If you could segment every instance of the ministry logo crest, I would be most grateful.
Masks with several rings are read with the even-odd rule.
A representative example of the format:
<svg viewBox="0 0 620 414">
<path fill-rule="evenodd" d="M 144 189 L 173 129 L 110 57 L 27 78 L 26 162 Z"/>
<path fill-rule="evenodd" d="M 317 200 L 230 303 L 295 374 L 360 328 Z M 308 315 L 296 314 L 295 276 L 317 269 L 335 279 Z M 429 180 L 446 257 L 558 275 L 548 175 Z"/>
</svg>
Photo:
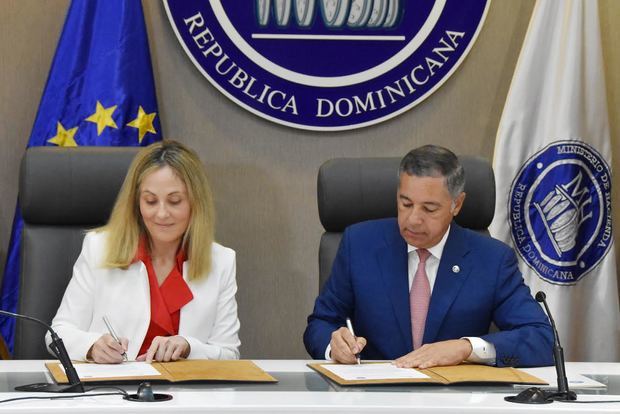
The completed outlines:
<svg viewBox="0 0 620 414">
<path fill-rule="evenodd" d="M 417 105 L 443 84 L 462 62 L 477 37 L 487 12 L 490 0 L 451 1 L 439 0 L 251 0 L 232 2 L 217 0 L 164 0 L 169 19 L 181 44 L 195 65 L 210 82 L 230 99 L 256 115 L 287 126 L 312 130 L 344 130 L 362 127 L 385 121 Z"/>
<path fill-rule="evenodd" d="M 606 162 L 594 148 L 580 141 L 556 141 L 536 154 L 524 164 L 513 183 L 511 189 L 508 213 L 513 241 L 521 257 L 541 278 L 556 284 L 574 284 L 594 268 L 606 255 L 612 243 L 611 190 L 611 172 Z"/>
</svg>

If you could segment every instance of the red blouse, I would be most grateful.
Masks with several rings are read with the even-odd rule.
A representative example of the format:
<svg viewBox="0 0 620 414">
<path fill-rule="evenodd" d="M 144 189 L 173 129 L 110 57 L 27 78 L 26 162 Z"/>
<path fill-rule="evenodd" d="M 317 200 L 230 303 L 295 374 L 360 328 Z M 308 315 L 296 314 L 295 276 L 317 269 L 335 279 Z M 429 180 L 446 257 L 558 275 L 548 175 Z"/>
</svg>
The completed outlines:
<svg viewBox="0 0 620 414">
<path fill-rule="evenodd" d="M 150 304 L 151 318 L 148 330 L 138 355 L 142 355 L 147 352 L 153 339 L 157 336 L 173 336 L 178 334 L 180 318 L 180 309 L 194 298 L 189 287 L 183 278 L 183 264 L 186 258 L 184 250 L 180 249 L 176 257 L 175 265 L 162 284 L 159 285 L 148 248 L 148 242 L 146 237 L 141 237 L 135 259 L 143 262 L 147 269 L 150 291 Z"/>
</svg>

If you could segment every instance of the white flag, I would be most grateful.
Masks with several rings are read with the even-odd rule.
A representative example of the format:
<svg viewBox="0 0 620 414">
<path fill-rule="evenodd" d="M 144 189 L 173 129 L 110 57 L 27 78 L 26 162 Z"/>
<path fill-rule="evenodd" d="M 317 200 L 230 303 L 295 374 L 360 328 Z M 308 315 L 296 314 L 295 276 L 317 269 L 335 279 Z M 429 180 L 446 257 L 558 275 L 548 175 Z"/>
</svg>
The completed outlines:
<svg viewBox="0 0 620 414">
<path fill-rule="evenodd" d="M 567 361 L 620 361 L 620 315 L 618 299 L 616 262 L 613 247 L 611 212 L 611 149 L 598 12 L 598 2 L 586 0 L 547 1 L 537 0 L 513 78 L 498 130 L 493 161 L 497 184 L 497 201 L 494 220 L 490 228 L 492 236 L 513 245 L 519 256 L 519 266 L 532 292 L 544 291 L 556 323 Z"/>
</svg>

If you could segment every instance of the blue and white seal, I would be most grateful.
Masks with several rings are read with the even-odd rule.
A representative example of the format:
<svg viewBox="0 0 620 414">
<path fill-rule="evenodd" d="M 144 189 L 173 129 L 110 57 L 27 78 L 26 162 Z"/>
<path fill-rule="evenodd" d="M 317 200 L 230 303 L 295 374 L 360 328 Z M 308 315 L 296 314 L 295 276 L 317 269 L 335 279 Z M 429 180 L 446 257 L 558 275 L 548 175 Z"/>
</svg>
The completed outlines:
<svg viewBox="0 0 620 414">
<path fill-rule="evenodd" d="M 593 147 L 578 140 L 555 141 L 530 158 L 522 167 L 511 186 L 508 213 L 513 241 L 521 257 L 541 278 L 555 284 L 573 284 L 589 273 L 606 255 L 612 244 L 611 187 L 611 171 L 605 160 Z"/>
<path fill-rule="evenodd" d="M 256 115 L 287 126 L 312 130 L 346 130 L 370 125 L 387 120 L 417 105 L 443 84 L 462 62 L 473 44 L 482 26 L 491 0 L 448 1 L 448 0 L 255 0 L 241 2 L 214 0 L 163 0 L 170 22 L 181 44 L 195 65 L 208 80 L 227 97 Z"/>
</svg>

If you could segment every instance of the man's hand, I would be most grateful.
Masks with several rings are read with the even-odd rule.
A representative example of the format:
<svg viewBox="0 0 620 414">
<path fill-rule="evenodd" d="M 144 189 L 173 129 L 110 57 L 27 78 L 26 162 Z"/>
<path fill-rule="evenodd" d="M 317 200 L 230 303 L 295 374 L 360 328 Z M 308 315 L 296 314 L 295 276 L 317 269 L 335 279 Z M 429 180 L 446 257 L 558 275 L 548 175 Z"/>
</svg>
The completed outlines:
<svg viewBox="0 0 620 414">
<path fill-rule="evenodd" d="M 438 342 L 430 344 L 426 344 L 414 351 L 395 360 L 394 362 L 397 367 L 406 368 L 418 368 L 422 369 L 429 368 L 436 366 L 445 366 L 456 365 L 468 358 L 472 351 L 471 343 L 466 339 L 460 339 L 456 340 L 450 340 Z"/>
<path fill-rule="evenodd" d="M 120 344 L 109 334 L 104 334 L 92 345 L 87 354 L 87 359 L 99 363 L 105 363 L 110 364 L 123 362 L 123 358 L 122 354 L 127 351 L 128 342 L 128 338 L 119 338 Z"/>
<path fill-rule="evenodd" d="M 334 362 L 349 364 L 354 364 L 357 362 L 356 358 L 356 354 L 359 354 L 366 345 L 367 342 L 365 338 L 361 337 L 354 337 L 348 329 L 343 327 L 332 333 L 330 342 L 331 350 L 331 357 Z"/>
<path fill-rule="evenodd" d="M 137 361 L 145 361 L 150 364 L 153 360 L 161 362 L 167 362 L 187 358 L 190 352 L 190 346 L 186 339 L 179 335 L 167 337 L 159 336 L 155 337 L 146 353 L 141 355 L 136 358 Z"/>
</svg>

